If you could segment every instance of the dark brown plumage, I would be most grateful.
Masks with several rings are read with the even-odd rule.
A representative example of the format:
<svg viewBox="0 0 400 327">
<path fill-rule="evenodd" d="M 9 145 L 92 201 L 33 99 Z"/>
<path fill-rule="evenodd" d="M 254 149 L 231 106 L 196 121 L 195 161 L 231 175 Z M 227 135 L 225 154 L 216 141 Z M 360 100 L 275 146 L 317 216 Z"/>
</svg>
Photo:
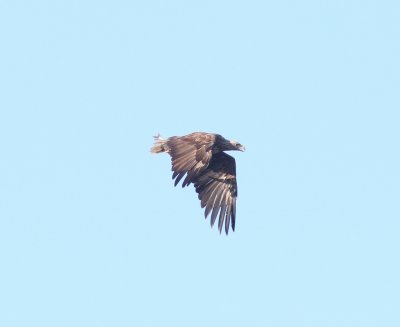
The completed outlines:
<svg viewBox="0 0 400 327">
<path fill-rule="evenodd" d="M 181 137 L 175 136 L 165 139 L 161 138 L 160 135 L 155 136 L 155 143 L 151 150 L 152 153 L 156 153 L 167 152 L 171 157 L 173 174 L 171 178 L 175 179 L 175 187 L 183 177 L 182 187 L 193 184 L 201 202 L 201 207 L 205 209 L 205 219 L 211 213 L 210 224 L 213 226 L 218 216 L 218 228 L 221 233 L 221 231 L 225 220 L 225 231 L 227 235 L 231 224 L 233 232 L 235 230 L 236 208 L 237 188 L 235 159 L 222 151 L 235 150 L 245 151 L 245 149 L 240 143 L 227 140 L 220 135 L 210 133 L 196 132 Z"/>
</svg>

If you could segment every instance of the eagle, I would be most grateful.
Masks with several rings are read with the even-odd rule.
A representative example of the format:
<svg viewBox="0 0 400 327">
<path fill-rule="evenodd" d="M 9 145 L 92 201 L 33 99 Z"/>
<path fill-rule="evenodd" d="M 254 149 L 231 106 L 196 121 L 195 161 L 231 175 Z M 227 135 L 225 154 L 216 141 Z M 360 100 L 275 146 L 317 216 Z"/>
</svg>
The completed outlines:
<svg viewBox="0 0 400 327">
<path fill-rule="evenodd" d="M 154 136 L 155 143 L 151 149 L 151 153 L 159 153 L 166 152 L 171 156 L 172 168 L 174 182 L 175 186 L 183 179 L 182 188 L 193 184 L 196 191 L 201 202 L 201 207 L 205 209 L 205 219 L 211 213 L 210 223 L 212 228 L 218 216 L 218 227 L 220 234 L 225 221 L 225 233 L 228 234 L 230 224 L 233 231 L 235 230 L 237 189 L 236 170 L 236 166 L 235 159 L 223 151 L 236 150 L 245 151 L 245 147 L 236 141 L 231 141 L 218 134 L 201 132 L 196 132 L 183 136 L 174 136 L 164 139 L 160 135 Z"/>
</svg>

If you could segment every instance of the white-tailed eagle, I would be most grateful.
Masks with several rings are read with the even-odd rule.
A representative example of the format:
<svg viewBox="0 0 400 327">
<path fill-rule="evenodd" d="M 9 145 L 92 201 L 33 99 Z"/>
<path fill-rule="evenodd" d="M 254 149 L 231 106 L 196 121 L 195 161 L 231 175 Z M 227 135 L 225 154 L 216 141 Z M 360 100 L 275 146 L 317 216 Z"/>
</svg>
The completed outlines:
<svg viewBox="0 0 400 327">
<path fill-rule="evenodd" d="M 173 176 L 172 177 L 175 181 L 175 187 L 183 177 L 182 187 L 193 184 L 201 202 L 201 207 L 205 209 L 205 219 L 211 213 L 210 223 L 212 228 L 218 216 L 218 227 L 220 234 L 225 220 L 225 232 L 228 234 L 230 224 L 234 232 L 235 228 L 237 188 L 235 159 L 223 151 L 236 150 L 243 151 L 246 149 L 241 144 L 235 141 L 229 141 L 220 135 L 216 134 L 200 132 L 196 132 L 183 136 L 175 136 L 165 139 L 161 138 L 160 135 L 155 136 L 155 143 L 151 150 L 152 153 L 157 153 L 166 152 L 171 156 Z"/>
</svg>

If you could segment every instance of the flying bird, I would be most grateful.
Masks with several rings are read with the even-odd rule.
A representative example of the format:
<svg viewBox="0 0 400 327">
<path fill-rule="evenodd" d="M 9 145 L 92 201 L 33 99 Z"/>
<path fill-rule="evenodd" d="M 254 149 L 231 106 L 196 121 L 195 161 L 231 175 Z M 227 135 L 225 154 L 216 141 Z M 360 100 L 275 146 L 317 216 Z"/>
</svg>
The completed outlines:
<svg viewBox="0 0 400 327">
<path fill-rule="evenodd" d="M 212 228 L 218 216 L 218 227 L 220 234 L 225 221 L 225 232 L 228 234 L 230 224 L 233 231 L 235 230 L 237 188 L 235 159 L 223 151 L 235 150 L 244 151 L 245 147 L 238 142 L 228 140 L 218 134 L 200 132 L 196 132 L 183 136 L 174 136 L 164 139 L 158 134 L 154 137 L 155 141 L 154 145 L 151 149 L 151 153 L 159 153 L 166 152 L 171 156 L 172 168 L 172 177 L 175 181 L 175 187 L 183 178 L 182 187 L 193 184 L 201 202 L 201 207 L 205 209 L 205 219 L 211 213 L 210 223 Z"/>
</svg>

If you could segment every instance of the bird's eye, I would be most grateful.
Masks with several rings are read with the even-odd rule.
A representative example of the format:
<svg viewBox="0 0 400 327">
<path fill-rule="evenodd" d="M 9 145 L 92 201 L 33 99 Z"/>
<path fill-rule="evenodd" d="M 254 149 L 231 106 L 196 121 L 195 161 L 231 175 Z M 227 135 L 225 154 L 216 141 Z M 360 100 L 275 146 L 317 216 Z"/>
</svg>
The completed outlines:
<svg viewBox="0 0 400 327">
<path fill-rule="evenodd" d="M 242 145 L 240 143 L 236 143 L 236 146 L 239 147 Z"/>
</svg>

